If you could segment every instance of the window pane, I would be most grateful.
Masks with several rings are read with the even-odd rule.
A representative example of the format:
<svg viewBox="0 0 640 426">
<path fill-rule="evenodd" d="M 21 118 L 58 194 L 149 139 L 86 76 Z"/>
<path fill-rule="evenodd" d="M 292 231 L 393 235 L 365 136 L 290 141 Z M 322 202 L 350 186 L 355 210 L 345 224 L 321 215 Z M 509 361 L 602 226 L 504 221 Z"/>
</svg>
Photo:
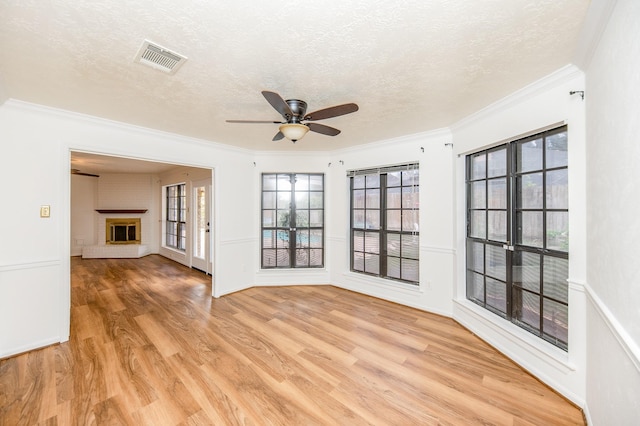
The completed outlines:
<svg viewBox="0 0 640 426">
<path fill-rule="evenodd" d="M 378 254 L 380 253 L 380 239 L 378 233 L 370 232 L 366 232 L 364 237 L 365 241 L 365 251 L 369 253 L 373 253 Z"/>
<path fill-rule="evenodd" d="M 568 342 L 568 308 L 567 306 L 545 298 L 543 301 L 544 316 L 543 317 L 543 327 L 544 337 L 553 342 L 561 342 L 565 344 Z"/>
<path fill-rule="evenodd" d="M 307 230 L 297 230 L 295 234 L 296 236 L 296 247 L 299 248 L 308 248 L 309 246 L 309 231 Z"/>
<path fill-rule="evenodd" d="M 488 277 L 486 279 L 486 305 L 490 306 L 502 313 L 506 313 L 506 284 Z"/>
<path fill-rule="evenodd" d="M 276 236 L 277 236 L 276 245 L 277 248 L 288 248 L 289 246 L 289 231 L 277 231 Z"/>
<path fill-rule="evenodd" d="M 278 175 L 277 178 L 277 190 L 280 191 L 290 191 L 291 189 L 291 179 L 290 175 Z"/>
<path fill-rule="evenodd" d="M 277 213 L 277 226 L 282 227 L 290 227 L 290 210 L 286 209 L 288 210 L 278 210 Z"/>
<path fill-rule="evenodd" d="M 506 148 L 495 151 L 488 152 L 488 177 L 501 176 L 506 175 L 507 171 L 507 160 L 506 156 L 507 150 Z"/>
<path fill-rule="evenodd" d="M 378 275 L 380 273 L 379 264 L 379 256 L 377 255 L 367 254 L 365 257 L 365 272 L 374 274 Z"/>
<path fill-rule="evenodd" d="M 295 265 L 299 267 L 306 266 L 310 265 L 309 264 L 309 251 L 306 249 L 296 249 L 296 254 Z"/>
<path fill-rule="evenodd" d="M 559 169 L 561 170 L 550 171 L 546 173 L 546 209 L 568 209 L 568 169 Z"/>
<path fill-rule="evenodd" d="M 488 211 L 488 234 L 487 239 L 494 241 L 498 241 L 507 242 L 507 211 Z"/>
<path fill-rule="evenodd" d="M 323 193 L 321 192 L 310 192 L 309 195 L 310 202 L 309 203 L 309 207 L 313 209 L 322 209 L 324 208 L 323 201 Z"/>
<path fill-rule="evenodd" d="M 418 222 L 419 218 L 419 212 L 416 210 L 403 210 L 402 215 L 402 230 L 408 232 L 419 232 L 419 226 Z"/>
<path fill-rule="evenodd" d="M 404 171 L 401 173 L 402 179 L 402 185 L 405 186 L 415 186 L 419 185 L 419 171 L 417 170 L 406 170 L 408 171 Z"/>
<path fill-rule="evenodd" d="M 499 246 L 486 245 L 486 271 L 487 275 L 500 280 L 505 281 L 506 279 L 506 250 Z"/>
<path fill-rule="evenodd" d="M 271 174 L 267 175 L 263 175 L 263 181 L 262 186 L 263 184 L 263 190 L 275 190 L 276 188 L 276 176 Z"/>
<path fill-rule="evenodd" d="M 309 193 L 307 192 L 297 192 L 296 191 L 295 196 L 296 209 L 308 209 L 309 207 Z"/>
<path fill-rule="evenodd" d="M 315 267 L 324 265 L 323 264 L 323 250 L 321 249 L 312 249 L 308 251 L 310 256 L 309 263 L 309 265 Z"/>
<path fill-rule="evenodd" d="M 471 179 L 475 180 L 476 179 L 482 179 L 486 178 L 486 154 L 475 154 L 471 156 Z"/>
<path fill-rule="evenodd" d="M 401 269 L 400 262 L 400 258 L 396 257 L 388 257 L 387 260 L 387 276 L 393 278 L 399 279 L 401 278 L 401 274 L 400 269 Z"/>
<path fill-rule="evenodd" d="M 271 227 L 275 226 L 275 211 L 273 210 L 264 210 L 263 213 L 263 218 L 262 223 L 263 227 Z"/>
<path fill-rule="evenodd" d="M 391 188 L 387 189 L 387 208 L 400 208 L 402 205 L 402 195 L 400 186 L 395 188 Z"/>
<path fill-rule="evenodd" d="M 513 253 L 513 265 L 512 267 L 513 281 L 516 285 L 535 292 L 540 293 L 540 254 L 518 251 Z"/>
<path fill-rule="evenodd" d="M 356 271 L 364 272 L 364 253 L 357 252 L 353 252 L 353 269 Z"/>
<path fill-rule="evenodd" d="M 377 175 L 366 175 L 366 187 L 369 188 L 379 188 L 380 184 L 380 176 L 376 174 Z"/>
<path fill-rule="evenodd" d="M 276 232 L 271 230 L 266 230 L 264 231 L 263 232 L 263 236 L 262 247 L 265 248 L 275 248 L 276 246 Z"/>
<path fill-rule="evenodd" d="M 498 179 L 492 179 L 487 181 L 488 187 L 488 208 L 499 209 L 507 209 L 507 187 L 505 178 L 500 178 Z"/>
<path fill-rule="evenodd" d="M 546 141 L 546 167 L 551 168 L 567 166 L 568 162 L 567 136 L 567 132 L 565 131 L 551 136 L 547 136 Z"/>
<path fill-rule="evenodd" d="M 365 227 L 365 211 L 363 210 L 355 210 L 353 213 L 353 228 L 359 228 L 361 229 Z"/>
<path fill-rule="evenodd" d="M 365 191 L 363 190 L 354 190 L 352 193 L 352 203 L 354 208 L 364 208 L 365 206 Z"/>
<path fill-rule="evenodd" d="M 310 213 L 309 226 L 312 227 L 322 227 L 323 225 L 323 211 L 321 210 L 311 210 Z"/>
<path fill-rule="evenodd" d="M 417 187 L 405 187 L 402 191 L 402 207 L 406 209 L 418 209 L 419 205 L 419 193 Z"/>
<path fill-rule="evenodd" d="M 263 206 L 261 206 L 265 209 L 275 209 L 276 207 L 276 193 L 274 192 L 264 192 L 263 195 Z"/>
<path fill-rule="evenodd" d="M 291 265 L 289 250 L 286 250 L 280 249 L 276 251 L 276 258 L 277 266 L 281 266 L 288 267 Z"/>
<path fill-rule="evenodd" d="M 263 249 L 262 254 L 262 263 L 263 267 L 275 267 L 276 265 L 276 250 L 274 249 Z"/>
<path fill-rule="evenodd" d="M 470 300 L 474 300 L 484 304 L 484 276 L 480 274 L 472 272 L 468 272 L 467 277 L 467 296 Z"/>
<path fill-rule="evenodd" d="M 401 241 L 402 257 L 410 259 L 419 259 L 419 235 L 409 235 L 403 234 L 401 237 Z"/>
<path fill-rule="evenodd" d="M 482 209 L 486 208 L 486 180 L 478 181 L 470 183 L 470 192 L 471 190 L 470 199 L 470 208 L 478 208 Z"/>
<path fill-rule="evenodd" d="M 402 258 L 401 261 L 401 278 L 408 281 L 419 282 L 419 264 L 418 260 Z"/>
<path fill-rule="evenodd" d="M 523 245 L 542 248 L 543 244 L 543 212 L 519 212 L 517 215 L 517 233 L 516 238 L 518 243 Z"/>
<path fill-rule="evenodd" d="M 296 213 L 296 227 L 308 227 L 309 225 L 309 211 L 307 210 L 297 210 Z"/>
<path fill-rule="evenodd" d="M 399 257 L 401 254 L 400 234 L 387 234 L 387 255 L 392 256 Z M 398 265 L 399 268 L 399 262 Z"/>
<path fill-rule="evenodd" d="M 321 230 L 313 230 L 309 232 L 310 239 L 309 242 L 309 246 L 313 248 L 322 248 L 323 246 L 323 231 Z"/>
<path fill-rule="evenodd" d="M 365 233 L 361 231 L 356 231 L 354 232 L 353 241 L 353 249 L 356 251 L 360 252 L 364 251 L 364 235 Z"/>
<path fill-rule="evenodd" d="M 569 243 L 568 212 L 547 212 L 547 248 L 553 250 L 568 252 L 569 248 Z"/>
<path fill-rule="evenodd" d="M 520 176 L 516 179 L 517 191 L 517 207 L 525 209 L 543 209 L 543 190 L 542 173 L 533 173 Z"/>
<path fill-rule="evenodd" d="M 291 205 L 291 193 L 289 192 L 278 192 L 277 199 L 277 208 L 280 209 L 290 209 Z"/>
<path fill-rule="evenodd" d="M 401 184 L 401 174 L 400 170 L 395 172 L 389 172 L 387 175 L 387 186 L 389 187 L 400 186 Z"/>
<path fill-rule="evenodd" d="M 516 323 L 520 322 L 535 330 L 539 330 L 540 318 L 540 296 L 536 294 L 524 291 L 518 288 L 513 288 L 513 317 Z"/>
<path fill-rule="evenodd" d="M 295 176 L 295 188 L 296 194 L 300 191 L 308 191 L 309 189 L 309 176 L 305 174 L 298 174 L 296 175 Z"/>
<path fill-rule="evenodd" d="M 375 189 L 371 190 L 370 189 L 366 190 L 366 207 L 369 208 L 379 208 L 380 206 L 380 193 L 379 189 Z"/>
<path fill-rule="evenodd" d="M 467 253 L 467 268 L 484 274 L 484 244 L 477 242 L 472 242 L 469 244 L 468 242 Z"/>
<path fill-rule="evenodd" d="M 401 210 L 388 210 L 387 213 L 387 230 L 397 231 L 401 231 L 402 219 Z"/>
<path fill-rule="evenodd" d="M 365 215 L 366 221 L 366 228 L 369 229 L 379 229 L 380 227 L 380 212 L 377 210 L 367 210 Z"/>
<path fill-rule="evenodd" d="M 482 210 L 483 211 L 471 211 L 470 236 L 478 238 L 486 238 L 486 212 Z"/>
<path fill-rule="evenodd" d="M 549 256 L 544 256 L 544 271 L 543 275 L 544 285 L 544 295 L 562 302 L 568 303 L 568 285 L 567 281 L 568 277 L 568 260 Z"/>
<path fill-rule="evenodd" d="M 542 157 L 543 148 L 542 137 L 528 142 L 516 144 L 516 168 L 517 172 L 524 172 L 538 170 L 542 169 L 543 166 Z"/>
<path fill-rule="evenodd" d="M 360 189 L 365 187 L 365 176 L 361 175 L 360 176 L 356 176 L 352 178 L 353 186 L 354 190 L 356 188 Z"/>
<path fill-rule="evenodd" d="M 312 191 L 322 191 L 324 190 L 323 181 L 324 180 L 322 175 L 310 175 L 309 178 L 309 189 Z"/>
</svg>

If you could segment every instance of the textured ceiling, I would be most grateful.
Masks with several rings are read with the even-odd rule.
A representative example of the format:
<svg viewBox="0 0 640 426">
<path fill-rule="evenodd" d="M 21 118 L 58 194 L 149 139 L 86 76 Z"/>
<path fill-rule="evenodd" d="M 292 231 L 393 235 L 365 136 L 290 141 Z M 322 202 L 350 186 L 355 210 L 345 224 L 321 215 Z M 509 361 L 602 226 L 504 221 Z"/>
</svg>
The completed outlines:
<svg viewBox="0 0 640 426">
<path fill-rule="evenodd" d="M 0 92 L 21 100 L 250 149 L 315 151 L 336 149 L 445 127 L 570 62 L 589 0 L 329 0 L 313 2 L 238 0 L 232 2 L 191 0 L 83 1 L 71 0 L 0 0 Z M 279 116 L 261 95 L 261 90 L 277 91 L 282 97 L 304 99 L 310 111 L 353 101 L 361 107 L 357 113 L 321 121 L 343 131 L 338 137 L 310 133 L 294 145 L 286 140 L 272 142 L 277 124 L 228 124 L 225 119 L 280 120 Z M 145 38 L 188 57 L 188 61 L 172 76 L 132 61 Z"/>
</svg>

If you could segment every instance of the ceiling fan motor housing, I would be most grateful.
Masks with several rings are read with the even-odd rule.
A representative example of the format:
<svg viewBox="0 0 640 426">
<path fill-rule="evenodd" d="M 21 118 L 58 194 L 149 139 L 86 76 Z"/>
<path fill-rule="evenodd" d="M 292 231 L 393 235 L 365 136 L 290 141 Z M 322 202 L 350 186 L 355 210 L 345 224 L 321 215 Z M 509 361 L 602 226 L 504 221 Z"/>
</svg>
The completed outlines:
<svg viewBox="0 0 640 426">
<path fill-rule="evenodd" d="M 305 115 L 307 107 L 307 103 L 304 101 L 296 99 L 290 99 L 285 101 L 293 113 L 293 117 L 285 117 L 289 123 L 298 123 L 302 120 Z"/>
</svg>

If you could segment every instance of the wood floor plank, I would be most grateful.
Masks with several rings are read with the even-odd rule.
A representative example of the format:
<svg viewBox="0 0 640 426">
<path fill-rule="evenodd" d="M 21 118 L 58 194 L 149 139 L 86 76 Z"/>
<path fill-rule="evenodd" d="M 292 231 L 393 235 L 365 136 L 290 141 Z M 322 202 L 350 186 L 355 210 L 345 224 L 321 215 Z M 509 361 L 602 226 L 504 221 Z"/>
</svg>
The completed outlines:
<svg viewBox="0 0 640 426">
<path fill-rule="evenodd" d="M 0 360 L 0 426 L 29 425 L 309 425 L 584 425 L 581 411 L 453 320 L 331 286 L 293 286 L 253 288 L 213 300 L 210 277 L 154 254 L 140 259 L 71 259 L 71 334 L 68 342 Z"/>
</svg>

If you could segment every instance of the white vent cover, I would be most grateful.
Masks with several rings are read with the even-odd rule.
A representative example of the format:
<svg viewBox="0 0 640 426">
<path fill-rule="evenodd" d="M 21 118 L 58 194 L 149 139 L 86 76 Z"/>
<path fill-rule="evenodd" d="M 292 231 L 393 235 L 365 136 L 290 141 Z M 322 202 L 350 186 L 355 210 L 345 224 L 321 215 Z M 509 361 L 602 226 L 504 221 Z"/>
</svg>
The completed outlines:
<svg viewBox="0 0 640 426">
<path fill-rule="evenodd" d="M 149 41 L 145 39 L 134 60 L 134 61 L 151 67 L 169 74 L 174 74 L 187 59 L 186 57 Z"/>
</svg>

